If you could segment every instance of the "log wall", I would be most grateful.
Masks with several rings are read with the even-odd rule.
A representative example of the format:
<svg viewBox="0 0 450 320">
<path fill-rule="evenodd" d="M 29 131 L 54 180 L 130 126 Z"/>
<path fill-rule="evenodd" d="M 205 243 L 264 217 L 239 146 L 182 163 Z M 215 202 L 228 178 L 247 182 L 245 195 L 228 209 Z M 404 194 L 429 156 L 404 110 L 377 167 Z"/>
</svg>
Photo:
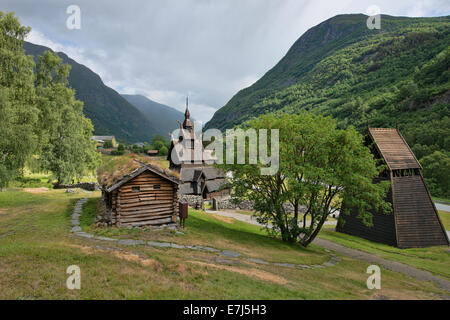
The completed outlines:
<svg viewBox="0 0 450 320">
<path fill-rule="evenodd" d="M 160 225 L 175 222 L 178 214 L 178 185 L 155 174 L 149 171 L 146 171 L 133 179 L 122 185 L 112 197 L 112 210 L 115 214 L 115 224 L 119 226 L 131 226 Z"/>
</svg>

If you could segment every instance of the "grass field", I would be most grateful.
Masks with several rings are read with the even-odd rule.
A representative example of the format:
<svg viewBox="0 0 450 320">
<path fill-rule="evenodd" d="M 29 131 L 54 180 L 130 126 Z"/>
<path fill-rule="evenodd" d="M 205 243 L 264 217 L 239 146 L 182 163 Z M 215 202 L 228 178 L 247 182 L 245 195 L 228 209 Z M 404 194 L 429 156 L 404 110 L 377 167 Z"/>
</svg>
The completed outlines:
<svg viewBox="0 0 450 320">
<path fill-rule="evenodd" d="M 434 274 L 445 279 L 450 280 L 450 252 L 449 248 L 444 246 L 424 248 L 400 249 L 390 246 L 373 242 L 357 237 L 332 231 L 329 229 L 323 229 L 320 234 L 320 237 L 340 244 L 352 248 L 375 254 L 383 258 L 404 263 L 423 270 L 429 271 Z"/>
<path fill-rule="evenodd" d="M 432 197 L 434 201 L 444 203 L 450 204 L 450 199 L 445 198 L 433 197 Z"/>
<path fill-rule="evenodd" d="M 12 188 L 32 188 L 45 187 L 49 188 L 53 187 L 52 183 L 51 182 L 50 175 L 45 173 L 29 173 L 24 176 L 25 177 L 20 177 L 13 181 L 11 183 L 9 187 Z"/>
<path fill-rule="evenodd" d="M 446 230 L 450 230 L 450 212 L 439 211 L 439 215 L 442 222 Z"/>
<path fill-rule="evenodd" d="M 208 214 L 191 210 L 184 236 L 168 231 L 101 229 L 95 231 L 91 224 L 96 213 L 98 193 L 88 194 L 80 190 L 75 194 L 69 194 L 61 190 L 0 191 L 0 266 L 2 273 L 0 280 L 0 299 L 239 299 L 375 299 L 381 297 L 396 299 L 437 299 L 444 292 L 431 283 L 423 282 L 386 270 L 382 270 L 382 289 L 373 291 L 367 289 L 366 284 L 366 263 L 344 257 L 335 267 L 305 270 L 269 265 L 259 265 L 239 258 L 220 261 L 218 254 L 188 250 L 155 248 L 142 246 L 130 247 L 95 240 L 79 238 L 70 235 L 70 215 L 77 198 L 87 197 L 91 199 L 86 206 L 80 221 L 84 229 L 111 236 L 120 237 L 165 240 L 183 244 L 197 244 L 232 250 L 254 257 L 270 261 L 305 263 L 320 263 L 329 259 L 331 255 L 315 245 L 305 249 L 270 238 L 256 227 L 229 219 L 218 218 Z M 66 289 L 67 267 L 75 264 L 81 267 L 81 290 L 70 290 Z"/>
<path fill-rule="evenodd" d="M 251 258 L 261 259 L 271 262 L 278 262 L 302 264 L 321 264 L 329 259 L 329 255 L 323 250 L 314 246 L 307 250 L 297 245 L 293 245 L 281 242 L 277 239 L 272 238 L 266 235 L 259 227 L 232 219 L 190 209 L 186 230 L 184 230 L 184 235 L 176 234 L 175 231 L 167 230 L 155 230 L 135 228 L 131 229 L 121 228 L 96 228 L 80 221 L 83 229 L 91 233 L 98 235 L 116 238 L 139 239 L 145 240 L 168 241 L 178 244 L 184 244 L 204 246 L 210 246 L 219 249 L 237 251 Z M 86 204 L 85 212 L 89 212 L 96 215 L 97 200 L 93 199 Z"/>
<path fill-rule="evenodd" d="M 449 248 L 445 246 L 426 248 L 400 249 L 386 245 L 373 242 L 357 237 L 345 234 L 334 232 L 334 227 L 328 226 L 321 231 L 320 236 L 325 239 L 335 242 L 348 247 L 375 254 L 381 257 L 407 264 L 417 268 L 425 270 L 450 281 L 450 252 Z M 450 230 L 450 212 L 439 211 L 440 218 L 446 230 Z"/>
</svg>

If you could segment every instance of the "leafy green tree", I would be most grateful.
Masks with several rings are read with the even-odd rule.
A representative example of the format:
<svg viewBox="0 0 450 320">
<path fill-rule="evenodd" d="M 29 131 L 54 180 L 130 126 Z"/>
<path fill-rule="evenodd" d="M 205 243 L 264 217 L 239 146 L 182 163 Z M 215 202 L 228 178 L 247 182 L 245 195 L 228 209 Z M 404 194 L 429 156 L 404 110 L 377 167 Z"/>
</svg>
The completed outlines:
<svg viewBox="0 0 450 320">
<path fill-rule="evenodd" d="M 10 181 L 21 174 L 21 170 L 34 151 L 37 142 L 35 127 L 38 111 L 34 104 L 35 91 L 34 86 L 35 77 L 33 72 L 34 64 L 32 58 L 25 55 L 22 46 L 25 37 L 31 28 L 22 26 L 13 13 L 5 13 L 0 11 L 0 188 L 7 186 Z"/>
<path fill-rule="evenodd" d="M 158 150 L 163 149 L 161 148 L 165 147 L 164 143 L 161 141 L 157 141 L 153 143 L 153 149 Z"/>
<path fill-rule="evenodd" d="M 170 147 L 170 140 L 165 137 L 161 135 L 156 135 L 153 137 L 152 144 L 152 149 L 157 150 L 158 150 L 159 154 L 160 155 L 164 156 L 168 154 L 168 151 Z"/>
<path fill-rule="evenodd" d="M 142 152 L 146 154 L 149 149 L 150 151 L 152 146 L 147 143 L 149 142 L 144 142 L 144 146 L 142 148 Z"/>
<path fill-rule="evenodd" d="M 58 183 L 70 182 L 74 179 L 80 179 L 85 175 L 93 171 L 99 163 L 100 156 L 96 151 L 95 142 L 91 140 L 93 129 L 91 121 L 83 115 L 83 103 L 75 99 L 75 94 L 73 90 L 67 87 L 67 79 L 70 67 L 61 63 L 61 59 L 57 55 L 47 51 L 40 57 L 36 66 L 37 78 L 36 82 L 37 104 L 40 110 L 39 121 L 41 125 L 42 133 L 41 137 L 42 145 L 40 160 L 44 169 L 52 171 L 56 177 Z"/>
<path fill-rule="evenodd" d="M 168 138 L 158 134 L 159 135 L 155 135 L 152 140 L 152 144 L 154 149 L 161 150 L 159 149 L 163 147 L 161 146 L 166 146 L 168 149 L 170 146 L 170 141 Z"/>
<path fill-rule="evenodd" d="M 434 58 L 424 65 L 421 70 L 416 72 L 414 79 L 419 85 L 424 85 L 436 83 L 437 84 L 442 84 L 450 81 L 450 70 L 449 72 L 450 64 L 450 47 L 448 47 L 445 49 Z"/>
<path fill-rule="evenodd" d="M 133 146 L 132 144 L 132 148 L 131 150 L 135 153 L 140 153 L 142 152 L 142 148 L 138 145 L 134 144 Z"/>
<path fill-rule="evenodd" d="M 163 147 L 159 149 L 159 154 L 163 156 L 169 155 L 168 154 L 168 148 L 165 146 L 163 146 Z"/>
<path fill-rule="evenodd" d="M 111 151 L 111 155 L 113 155 L 120 156 L 125 154 L 125 146 L 123 144 L 119 144 L 117 150 L 115 150 Z"/>
<path fill-rule="evenodd" d="M 449 154 L 440 151 L 436 151 L 429 155 L 422 158 L 420 162 L 423 167 L 424 176 L 432 194 L 436 196 L 446 197 L 450 197 L 450 158 Z"/>
<path fill-rule="evenodd" d="M 358 208 L 360 217 L 365 224 L 370 225 L 371 221 L 370 209 L 381 209 L 385 212 L 391 212 L 390 204 L 383 200 L 389 187 L 387 183 L 373 184 L 371 180 L 379 174 L 374 159 L 368 148 L 364 146 L 362 136 L 352 128 L 345 130 L 337 130 L 335 121 L 329 117 L 317 116 L 305 113 L 297 115 L 284 115 L 278 116 L 267 114 L 246 123 L 243 128 L 264 129 L 279 129 L 279 171 L 273 175 L 261 175 L 260 169 L 265 166 L 258 160 L 258 164 L 227 164 L 219 165 L 222 169 L 232 172 L 231 185 L 233 189 L 233 195 L 241 199 L 247 199 L 253 202 L 258 222 L 264 224 L 269 232 L 275 235 L 280 235 L 283 241 L 298 242 L 306 248 L 318 234 L 329 215 L 341 208 L 342 203 L 341 199 L 345 199 L 347 205 Z M 294 213 L 286 209 L 286 203 L 290 203 L 294 208 Z"/>
</svg>

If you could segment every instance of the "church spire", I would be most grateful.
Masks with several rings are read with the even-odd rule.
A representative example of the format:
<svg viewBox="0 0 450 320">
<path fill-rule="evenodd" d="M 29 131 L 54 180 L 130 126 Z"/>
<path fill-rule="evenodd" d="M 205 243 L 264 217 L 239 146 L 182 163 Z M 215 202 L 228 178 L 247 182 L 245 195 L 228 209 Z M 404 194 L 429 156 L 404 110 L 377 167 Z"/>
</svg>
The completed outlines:
<svg viewBox="0 0 450 320">
<path fill-rule="evenodd" d="M 189 101 L 188 100 L 188 96 L 186 96 L 186 108 L 185 115 L 185 119 L 189 119 L 190 117 L 190 112 L 188 106 Z"/>
<path fill-rule="evenodd" d="M 190 113 L 188 105 L 189 101 L 187 95 L 186 100 L 186 105 L 185 118 L 183 124 L 183 128 L 186 129 L 192 129 L 193 127 L 193 125 L 190 119 Z"/>
</svg>

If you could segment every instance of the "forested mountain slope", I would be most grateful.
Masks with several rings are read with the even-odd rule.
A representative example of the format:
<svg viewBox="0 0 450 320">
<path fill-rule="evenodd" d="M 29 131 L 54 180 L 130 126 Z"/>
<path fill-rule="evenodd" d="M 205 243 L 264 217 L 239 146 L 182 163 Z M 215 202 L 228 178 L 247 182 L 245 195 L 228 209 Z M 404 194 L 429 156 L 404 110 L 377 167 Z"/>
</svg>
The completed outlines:
<svg viewBox="0 0 450 320">
<path fill-rule="evenodd" d="M 252 86 L 240 91 L 222 108 L 216 112 L 206 128 L 229 128 L 255 116 L 268 112 L 298 113 L 302 110 L 330 115 L 337 119 L 340 127 L 353 125 L 363 132 L 368 124 L 374 127 L 394 127 L 398 121 L 401 131 L 421 162 L 439 162 L 435 169 L 441 168 L 440 179 L 450 180 L 450 36 L 450 17 L 426 18 L 407 18 L 381 15 L 381 30 L 369 30 L 366 25 L 367 16 L 355 14 L 336 16 L 307 31 L 291 48 L 283 59 Z M 434 189 L 434 193 L 450 195 L 449 183 L 429 180 L 429 184 L 441 185 L 440 190 Z M 435 159 L 429 159 L 432 153 Z"/>
</svg>

